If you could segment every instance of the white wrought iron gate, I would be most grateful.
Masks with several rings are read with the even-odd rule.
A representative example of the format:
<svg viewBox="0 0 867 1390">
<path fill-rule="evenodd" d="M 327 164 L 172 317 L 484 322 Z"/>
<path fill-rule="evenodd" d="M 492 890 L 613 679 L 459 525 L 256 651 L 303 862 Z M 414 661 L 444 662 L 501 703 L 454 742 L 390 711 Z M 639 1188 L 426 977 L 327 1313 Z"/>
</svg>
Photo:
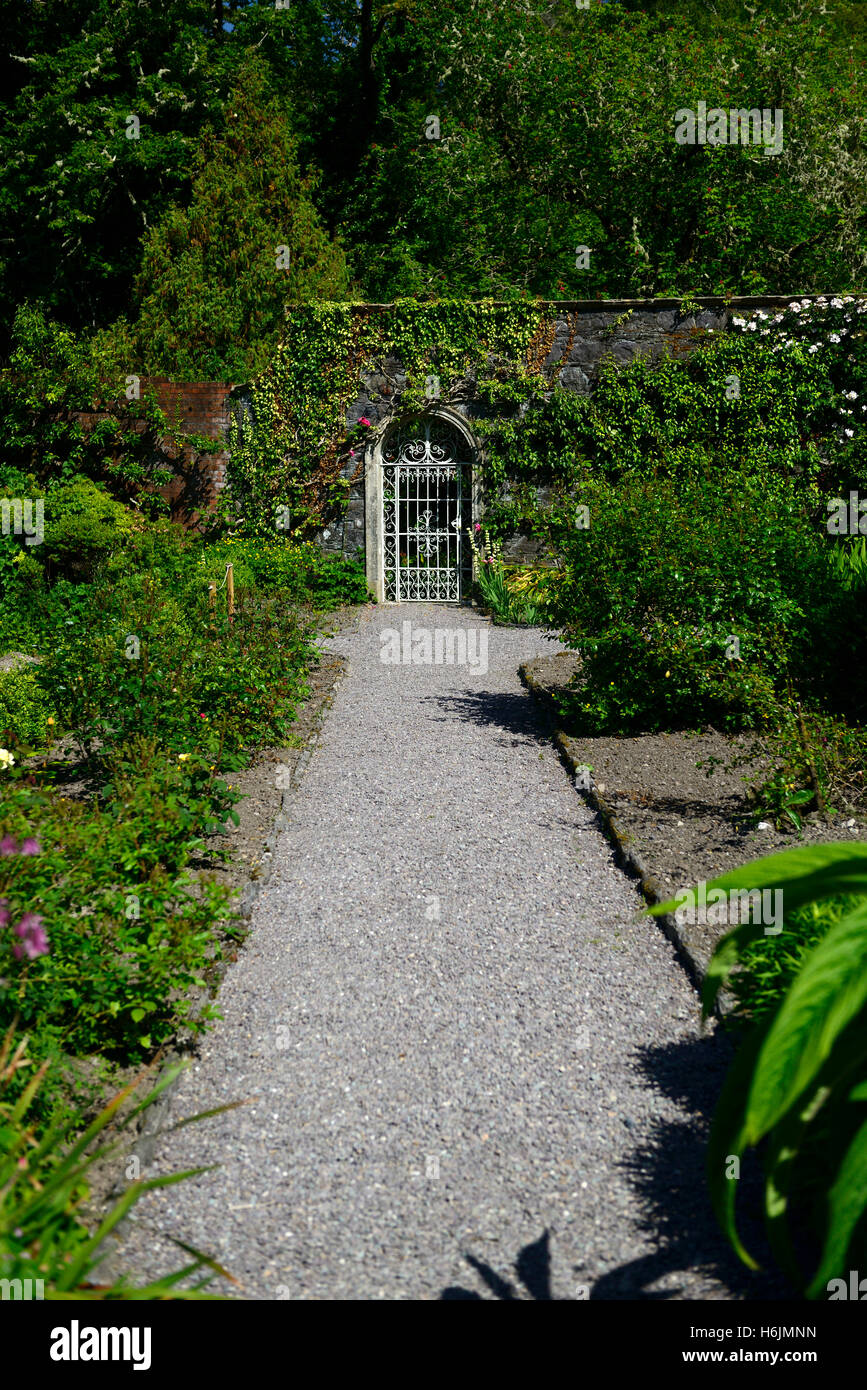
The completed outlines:
<svg viewBox="0 0 867 1390">
<path fill-rule="evenodd" d="M 386 601 L 422 601 L 457 602 L 470 590 L 473 557 L 465 532 L 472 523 L 472 462 L 460 431 L 442 418 L 431 417 L 394 432 L 384 443 L 382 453 L 382 482 L 383 594 Z"/>
</svg>

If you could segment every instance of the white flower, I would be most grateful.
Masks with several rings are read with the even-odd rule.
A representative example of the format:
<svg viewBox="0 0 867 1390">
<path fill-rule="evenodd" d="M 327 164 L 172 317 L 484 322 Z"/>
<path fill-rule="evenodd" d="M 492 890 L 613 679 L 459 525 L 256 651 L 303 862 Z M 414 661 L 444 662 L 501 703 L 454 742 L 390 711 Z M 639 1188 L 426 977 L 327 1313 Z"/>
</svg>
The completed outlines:
<svg viewBox="0 0 867 1390">
<path fill-rule="evenodd" d="M 809 347 L 808 352 L 812 354 L 816 353 L 819 349 L 818 345 L 814 344 Z"/>
<path fill-rule="evenodd" d="M 851 296 L 847 296 L 843 298 L 843 304 L 848 304 L 854 302 L 854 298 Z"/>
<path fill-rule="evenodd" d="M 6 748 L 0 748 L 0 770 L 5 770 L 14 765 L 15 763 L 15 758 Z"/>
<path fill-rule="evenodd" d="M 769 334 L 770 330 L 768 329 L 762 329 L 760 332 L 760 336 L 766 336 Z"/>
<path fill-rule="evenodd" d="M 851 401 L 858 400 L 858 394 L 854 391 L 849 391 L 844 393 L 845 398 Z"/>
<path fill-rule="evenodd" d="M 835 298 L 830 301 L 832 308 L 843 308 L 843 302 L 840 298 Z"/>
<path fill-rule="evenodd" d="M 788 308 L 796 312 L 800 312 L 801 308 L 799 301 L 794 301 L 789 304 Z"/>
<path fill-rule="evenodd" d="M 740 327 L 744 326 L 745 322 L 743 318 L 738 316 L 734 316 L 732 320 L 733 324 Z"/>
<path fill-rule="evenodd" d="M 850 429 L 845 429 L 844 432 L 845 436 L 849 438 L 853 437 L 854 431 Z"/>
<path fill-rule="evenodd" d="M 839 335 L 833 333 L 829 335 L 829 341 L 836 344 L 840 342 L 841 340 Z"/>
<path fill-rule="evenodd" d="M 827 305 L 827 301 L 826 297 L 822 296 L 817 299 L 816 304 L 817 307 L 823 307 Z"/>
<path fill-rule="evenodd" d="M 749 331 L 756 331 L 757 325 L 755 321 L 750 321 L 747 326 Z"/>
</svg>

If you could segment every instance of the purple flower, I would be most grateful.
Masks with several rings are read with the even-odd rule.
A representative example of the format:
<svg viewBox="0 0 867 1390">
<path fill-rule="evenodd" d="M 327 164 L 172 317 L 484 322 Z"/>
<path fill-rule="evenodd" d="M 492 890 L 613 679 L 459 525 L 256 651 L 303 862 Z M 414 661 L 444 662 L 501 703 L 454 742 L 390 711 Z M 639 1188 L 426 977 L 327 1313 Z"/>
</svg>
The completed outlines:
<svg viewBox="0 0 867 1390">
<path fill-rule="evenodd" d="M 19 853 L 26 856 L 35 855 L 41 853 L 41 846 L 38 840 L 34 837 L 27 837 L 21 844 Z"/>
<path fill-rule="evenodd" d="M 26 912 L 14 929 L 15 934 L 21 939 L 22 945 L 14 945 L 13 954 L 16 959 L 20 959 L 25 955 L 31 960 L 48 953 L 48 939 L 42 924 L 42 916 L 31 912 Z"/>
<path fill-rule="evenodd" d="M 18 845 L 13 836 L 7 834 L 0 839 L 0 857 L 8 857 L 18 853 Z"/>
<path fill-rule="evenodd" d="M 0 900 L 0 926 L 4 926 L 8 924 L 10 915 L 8 909 L 7 900 Z"/>
</svg>

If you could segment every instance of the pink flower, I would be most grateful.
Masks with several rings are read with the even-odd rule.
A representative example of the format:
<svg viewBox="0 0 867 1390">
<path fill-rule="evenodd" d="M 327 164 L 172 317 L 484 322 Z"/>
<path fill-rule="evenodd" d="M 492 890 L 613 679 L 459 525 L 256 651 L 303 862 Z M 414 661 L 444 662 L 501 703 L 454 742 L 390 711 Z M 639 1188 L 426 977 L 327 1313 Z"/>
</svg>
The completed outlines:
<svg viewBox="0 0 867 1390">
<path fill-rule="evenodd" d="M 41 845 L 36 837 L 26 837 L 19 846 L 13 836 L 7 834 L 0 841 L 0 857 L 9 857 L 18 854 L 28 856 L 41 853 Z"/>
<path fill-rule="evenodd" d="M 475 524 L 475 530 L 477 531 L 481 530 L 481 524 L 477 521 Z"/>
<path fill-rule="evenodd" d="M 13 954 L 16 959 L 20 959 L 25 955 L 31 960 L 48 953 L 48 939 L 42 924 L 42 916 L 31 912 L 24 914 L 14 929 L 15 933 L 21 940 L 23 944 L 13 946 Z"/>
<path fill-rule="evenodd" d="M 10 915 L 8 910 L 7 901 L 6 899 L 0 900 L 0 926 L 4 926 L 8 924 Z"/>
<path fill-rule="evenodd" d="M 360 417 L 358 423 L 370 427 L 372 422 L 366 417 Z"/>
</svg>

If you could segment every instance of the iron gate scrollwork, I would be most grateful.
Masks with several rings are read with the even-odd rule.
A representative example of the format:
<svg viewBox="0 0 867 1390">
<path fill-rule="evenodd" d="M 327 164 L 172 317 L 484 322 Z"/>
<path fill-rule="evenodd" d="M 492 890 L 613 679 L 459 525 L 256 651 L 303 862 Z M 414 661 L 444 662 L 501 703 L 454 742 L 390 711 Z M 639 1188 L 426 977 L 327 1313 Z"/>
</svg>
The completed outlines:
<svg viewBox="0 0 867 1390">
<path fill-rule="evenodd" d="M 460 601 L 471 583 L 472 555 L 464 530 L 472 524 L 472 462 L 468 446 L 460 430 L 442 418 L 432 417 L 393 430 L 385 439 L 382 450 L 383 590 L 385 601 Z"/>
</svg>

